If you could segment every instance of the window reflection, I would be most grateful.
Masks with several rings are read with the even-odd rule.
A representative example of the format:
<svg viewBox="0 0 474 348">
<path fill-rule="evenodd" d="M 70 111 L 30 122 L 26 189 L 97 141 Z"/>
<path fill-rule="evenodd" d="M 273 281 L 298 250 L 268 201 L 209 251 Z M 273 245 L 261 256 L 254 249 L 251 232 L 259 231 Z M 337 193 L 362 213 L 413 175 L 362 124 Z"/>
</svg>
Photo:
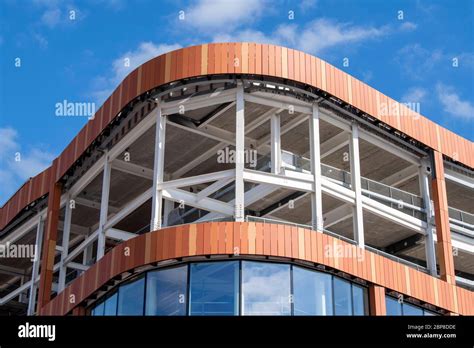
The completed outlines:
<svg viewBox="0 0 474 348">
<path fill-rule="evenodd" d="M 397 302 L 399 301 L 395 299 L 387 296 L 386 299 L 386 311 L 387 315 L 397 316 L 401 316 L 402 315 L 401 308 L 401 303 Z"/>
<path fill-rule="evenodd" d="M 386 312 L 387 316 L 402 316 L 400 315 L 408 316 L 412 315 L 413 316 L 438 316 L 439 314 L 430 311 L 412 304 L 404 302 L 402 303 L 396 299 L 390 296 L 386 295 L 385 300 L 386 298 Z"/>
<path fill-rule="evenodd" d="M 242 315 L 291 315 L 290 278 L 290 265 L 255 262 L 244 261 L 242 264 Z"/>
<path fill-rule="evenodd" d="M 366 293 L 363 288 L 354 284 L 352 284 L 352 293 L 353 311 L 353 315 L 358 316 L 363 316 L 367 312 L 366 303 L 367 305 Z"/>
<path fill-rule="evenodd" d="M 119 289 L 118 300 L 118 315 L 143 315 L 144 293 L 144 277 L 127 284 L 121 285 Z"/>
<path fill-rule="evenodd" d="M 335 315 L 352 315 L 352 304 L 351 285 L 350 283 L 341 279 L 334 277 L 334 307 Z"/>
<path fill-rule="evenodd" d="M 104 315 L 109 316 L 115 316 L 117 313 L 117 300 L 118 298 L 117 293 L 115 293 L 109 297 L 105 302 Z"/>
<path fill-rule="evenodd" d="M 191 264 L 190 269 L 190 315 L 217 315 L 221 316 L 234 315 L 238 315 L 239 311 L 239 262 L 232 261 L 230 262 L 217 262 L 199 263 Z"/>
<path fill-rule="evenodd" d="M 179 316 L 186 315 L 186 306 L 187 276 L 187 266 L 173 268 L 149 272 L 147 274 L 146 301 L 145 314 L 149 315 L 170 316 L 168 315 Z"/>
<path fill-rule="evenodd" d="M 327 273 L 287 264 L 253 261 L 214 261 L 193 263 L 174 267 L 150 271 L 140 278 L 128 283 L 124 283 L 91 310 L 91 315 L 97 316 L 108 315 L 205 315 L 225 316 L 230 315 L 368 315 L 367 289 L 354 283 Z M 386 296 L 387 315 L 438 315 L 408 303 L 401 305 L 396 299 Z"/>
<path fill-rule="evenodd" d="M 328 274 L 313 271 L 298 267 L 293 267 L 294 311 L 294 315 L 333 315 L 332 286 L 332 276 Z"/>
</svg>

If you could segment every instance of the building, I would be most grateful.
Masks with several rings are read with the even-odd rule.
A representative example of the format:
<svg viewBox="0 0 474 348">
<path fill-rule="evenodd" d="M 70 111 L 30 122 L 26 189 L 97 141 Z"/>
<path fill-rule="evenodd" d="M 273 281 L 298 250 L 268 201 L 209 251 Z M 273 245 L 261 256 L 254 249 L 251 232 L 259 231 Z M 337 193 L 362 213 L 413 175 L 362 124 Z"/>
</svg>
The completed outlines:
<svg viewBox="0 0 474 348">
<path fill-rule="evenodd" d="M 334 315 L 470 315 L 474 314 L 474 144 L 444 128 L 316 57 L 289 48 L 253 43 L 221 43 L 183 48 L 152 59 L 131 72 L 49 168 L 25 183 L 1 209 L 0 238 L 5 250 L 38 244 L 39 258 L 2 257 L 0 266 L 1 310 L 4 314 L 75 315 L 252 315 Z"/>
</svg>

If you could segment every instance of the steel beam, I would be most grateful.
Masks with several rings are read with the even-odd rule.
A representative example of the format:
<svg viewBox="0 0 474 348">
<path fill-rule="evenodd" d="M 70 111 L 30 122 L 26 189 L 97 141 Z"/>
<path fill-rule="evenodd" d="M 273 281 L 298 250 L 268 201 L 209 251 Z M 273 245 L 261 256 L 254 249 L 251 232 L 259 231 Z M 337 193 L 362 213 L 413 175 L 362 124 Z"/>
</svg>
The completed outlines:
<svg viewBox="0 0 474 348">
<path fill-rule="evenodd" d="M 352 129 L 350 143 L 350 157 L 351 179 L 351 183 L 355 196 L 355 202 L 353 218 L 354 235 L 354 239 L 357 243 L 359 247 L 364 247 L 364 232 L 363 217 L 362 194 L 361 182 L 360 167 L 359 140 L 359 127 L 354 122 Z"/>
<path fill-rule="evenodd" d="M 158 186 L 163 182 L 164 172 L 165 141 L 166 127 L 166 116 L 163 116 L 161 112 L 161 105 L 157 105 L 155 143 L 154 160 L 154 176 L 153 181 L 152 212 L 151 217 L 150 230 L 153 231 L 161 228 L 162 222 L 162 190 Z"/>
</svg>

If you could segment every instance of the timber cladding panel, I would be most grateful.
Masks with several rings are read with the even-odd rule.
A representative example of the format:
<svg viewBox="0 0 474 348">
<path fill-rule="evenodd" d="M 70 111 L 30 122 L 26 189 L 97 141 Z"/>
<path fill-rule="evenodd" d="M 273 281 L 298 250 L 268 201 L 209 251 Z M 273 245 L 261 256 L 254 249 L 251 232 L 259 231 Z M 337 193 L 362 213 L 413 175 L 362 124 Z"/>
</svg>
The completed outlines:
<svg viewBox="0 0 474 348">
<path fill-rule="evenodd" d="M 60 164 L 52 179 L 58 181 L 125 106 L 142 93 L 172 81 L 210 74 L 247 74 L 262 75 L 285 78 L 317 87 L 352 105 L 450 158 L 474 168 L 474 143 L 445 129 L 344 72 L 317 58 L 296 50 L 267 44 L 245 43 L 213 43 L 179 49 L 159 56 L 145 63 L 131 72 L 121 83 L 94 116 L 71 142 L 58 158 Z M 38 190 L 38 180 L 31 179 L 1 208 L 0 229 L 2 229 L 27 205 L 48 192 L 49 182 Z M 23 192 L 35 191 L 30 195 Z M 48 169 L 37 176 L 42 176 Z"/>
<path fill-rule="evenodd" d="M 352 245 L 328 235 L 292 226 L 260 223 L 212 222 L 171 227 L 141 235 L 122 243 L 110 251 L 87 271 L 77 278 L 61 293 L 42 308 L 41 315 L 64 315 L 70 312 L 111 279 L 125 272 L 144 265 L 165 260 L 192 256 L 233 255 L 237 252 L 243 256 L 271 256 L 294 260 L 308 261 L 331 267 L 336 267 L 351 275 L 365 280 L 375 286 L 380 295 L 384 288 L 390 289 L 461 315 L 474 315 L 474 293 L 456 286 L 365 250 L 359 249 Z M 335 245 L 341 250 L 351 249 L 353 257 L 348 254 L 342 255 L 332 254 L 327 250 L 336 250 Z M 383 312 L 384 304 L 377 300 L 378 315 Z"/>
</svg>

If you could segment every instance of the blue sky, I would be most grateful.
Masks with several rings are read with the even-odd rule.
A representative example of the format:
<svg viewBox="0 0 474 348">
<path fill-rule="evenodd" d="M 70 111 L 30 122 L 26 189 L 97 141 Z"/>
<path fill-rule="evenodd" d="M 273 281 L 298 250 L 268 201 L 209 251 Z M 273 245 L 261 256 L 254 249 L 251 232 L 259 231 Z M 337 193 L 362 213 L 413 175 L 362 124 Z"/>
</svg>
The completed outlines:
<svg viewBox="0 0 474 348">
<path fill-rule="evenodd" d="M 199 0 L 195 1 L 117 0 L 0 0 L 0 206 L 28 179 L 47 167 L 77 133 L 87 121 L 87 117 L 59 117 L 55 115 L 55 104 L 64 101 L 97 103 L 97 108 L 129 71 L 152 57 L 179 47 L 215 41 L 253 41 L 279 44 L 312 53 L 371 85 L 394 99 L 410 103 L 419 102 L 422 114 L 470 140 L 474 140 L 474 52 L 473 1 L 375 0 L 304 0 L 300 1 L 270 0 Z M 130 68 L 123 65 L 125 58 L 130 58 Z M 344 58 L 348 58 L 349 66 L 343 66 Z M 184 20 L 179 19 L 180 11 L 184 11 Z M 453 59 L 457 60 L 459 66 L 453 66 Z M 294 17 L 289 16 L 289 11 L 293 11 Z"/>
</svg>

